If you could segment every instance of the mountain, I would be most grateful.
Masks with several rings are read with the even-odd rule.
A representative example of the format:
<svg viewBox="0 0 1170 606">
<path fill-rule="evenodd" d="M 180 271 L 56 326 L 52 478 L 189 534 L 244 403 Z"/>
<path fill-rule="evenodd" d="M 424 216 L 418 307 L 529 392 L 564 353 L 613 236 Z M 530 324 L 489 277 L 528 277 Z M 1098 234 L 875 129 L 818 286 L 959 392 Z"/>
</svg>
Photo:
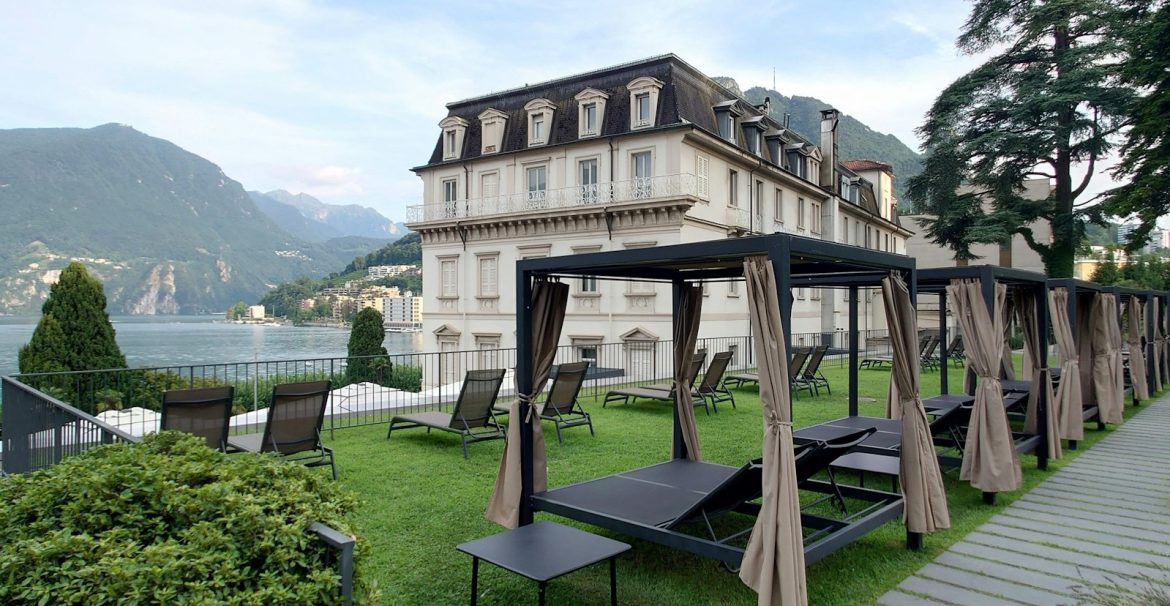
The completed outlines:
<svg viewBox="0 0 1170 606">
<path fill-rule="evenodd" d="M 266 193 L 248 192 L 257 206 L 271 218 L 291 233 L 309 241 L 322 241 L 341 236 L 359 236 L 389 240 L 399 238 L 408 231 L 404 225 L 391 221 L 373 209 L 355 204 L 347 205 L 327 204 L 305 193 L 293 194 L 284 190 L 275 190 Z"/>
<path fill-rule="evenodd" d="M 894 167 L 896 196 L 903 202 L 908 202 L 905 192 L 909 178 L 922 172 L 922 157 L 893 135 L 877 132 L 858 120 L 843 113 L 838 126 L 838 146 L 842 159 L 868 159 L 889 163 Z M 785 113 L 790 117 L 789 127 L 810 141 L 819 145 L 820 139 L 820 110 L 832 108 L 833 105 L 812 97 L 785 96 L 774 90 L 757 87 L 742 91 L 734 79 L 716 76 L 715 81 L 741 95 L 752 104 L 761 105 L 766 97 L 770 99 L 772 116 L 783 124 Z"/>
<path fill-rule="evenodd" d="M 57 274 L 70 260 L 80 260 L 105 283 L 111 313 L 152 314 L 220 312 L 235 302 L 256 300 L 275 284 L 302 276 L 320 276 L 385 243 L 386 239 L 340 238 L 314 243 L 294 236 L 260 211 L 239 183 L 227 177 L 218 166 L 167 141 L 151 137 L 124 125 L 109 124 L 93 128 L 31 129 L 0 130 L 0 205 L 6 213 L 0 225 L 0 313 L 35 313 Z"/>
</svg>

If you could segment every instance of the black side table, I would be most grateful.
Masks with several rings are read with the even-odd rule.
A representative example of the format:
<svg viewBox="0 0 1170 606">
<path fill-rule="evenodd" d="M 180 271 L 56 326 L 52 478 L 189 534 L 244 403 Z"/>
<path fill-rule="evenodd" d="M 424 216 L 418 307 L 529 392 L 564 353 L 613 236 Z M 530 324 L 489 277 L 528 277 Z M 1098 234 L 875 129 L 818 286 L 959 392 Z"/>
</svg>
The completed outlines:
<svg viewBox="0 0 1170 606">
<path fill-rule="evenodd" d="M 610 567 L 611 605 L 617 605 L 616 557 L 631 548 L 630 545 L 549 521 L 542 521 L 459 545 L 456 549 L 473 556 L 471 599 L 471 606 L 477 604 L 478 566 L 481 559 L 539 583 L 539 605 L 544 606 L 547 583 L 551 580 L 608 558 Z"/>
</svg>

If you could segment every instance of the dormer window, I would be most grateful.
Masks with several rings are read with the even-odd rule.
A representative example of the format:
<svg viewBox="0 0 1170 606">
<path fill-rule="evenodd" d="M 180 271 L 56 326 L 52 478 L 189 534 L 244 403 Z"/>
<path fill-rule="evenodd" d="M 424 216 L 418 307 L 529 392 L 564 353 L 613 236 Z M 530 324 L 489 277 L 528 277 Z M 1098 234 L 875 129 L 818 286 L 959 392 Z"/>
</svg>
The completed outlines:
<svg viewBox="0 0 1170 606">
<path fill-rule="evenodd" d="M 462 151 L 464 136 L 468 123 L 465 119 L 453 116 L 451 116 L 440 122 L 439 126 L 443 129 L 442 142 L 442 156 L 443 160 L 450 160 L 457 159 L 462 156 Z"/>
<path fill-rule="evenodd" d="M 630 82 L 627 87 L 630 93 L 630 117 L 631 121 L 630 128 L 635 129 L 653 127 L 656 122 L 659 92 L 663 86 L 663 82 L 651 77 L 641 77 Z"/>
<path fill-rule="evenodd" d="M 587 88 L 573 97 L 578 103 L 579 112 L 578 117 L 578 138 L 594 137 L 600 135 L 606 103 L 609 95 L 596 89 Z"/>
<path fill-rule="evenodd" d="M 524 107 L 528 116 L 528 147 L 543 145 L 549 143 L 552 121 L 556 106 L 546 99 L 536 99 L 527 103 Z"/>
<path fill-rule="evenodd" d="M 733 100 L 720 103 L 712 108 L 714 109 L 719 136 L 730 143 L 736 144 L 738 139 L 737 132 L 738 128 L 737 124 L 738 118 L 742 113 L 736 106 L 736 101 Z"/>
<path fill-rule="evenodd" d="M 784 143 L 782 136 L 782 132 L 778 129 L 772 129 L 764 135 L 768 149 L 769 157 L 776 166 L 782 166 L 785 164 L 783 155 Z"/>
<path fill-rule="evenodd" d="M 493 154 L 501 151 L 507 119 L 507 115 L 497 109 L 489 108 L 478 115 L 481 125 L 481 155 Z"/>
<path fill-rule="evenodd" d="M 763 121 L 763 116 L 755 116 L 742 121 L 745 139 L 745 143 L 750 153 L 763 157 L 762 142 L 765 125 Z"/>
</svg>

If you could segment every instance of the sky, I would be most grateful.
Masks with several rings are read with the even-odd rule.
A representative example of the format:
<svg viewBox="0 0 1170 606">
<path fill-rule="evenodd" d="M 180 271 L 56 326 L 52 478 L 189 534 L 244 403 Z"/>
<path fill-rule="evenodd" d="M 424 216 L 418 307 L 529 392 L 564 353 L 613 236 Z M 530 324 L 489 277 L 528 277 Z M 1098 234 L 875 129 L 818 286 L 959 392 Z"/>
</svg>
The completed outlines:
<svg viewBox="0 0 1170 606">
<path fill-rule="evenodd" d="M 403 220 L 408 205 L 421 203 L 421 182 L 409 169 L 429 160 L 448 102 L 666 53 L 674 53 L 710 76 L 733 76 L 743 89 L 774 84 L 782 94 L 814 96 L 917 149 L 916 127 L 940 90 L 980 61 L 957 53 L 953 43 L 970 7 L 961 0 L 846 0 L 736 3 L 716 0 L 679 0 L 661 3 L 599 0 L 554 1 L 426 2 L 275 0 L 202 0 L 195 2 L 135 0 L 108 2 L 40 0 L 5 3 L 0 12 L 0 128 L 91 127 L 115 121 L 170 141 L 213 162 L 247 189 L 304 192 L 330 203 L 355 203 L 373 207 L 392 219 Z M 1096 190 L 1109 186 L 1108 178 L 1098 175 Z"/>
</svg>

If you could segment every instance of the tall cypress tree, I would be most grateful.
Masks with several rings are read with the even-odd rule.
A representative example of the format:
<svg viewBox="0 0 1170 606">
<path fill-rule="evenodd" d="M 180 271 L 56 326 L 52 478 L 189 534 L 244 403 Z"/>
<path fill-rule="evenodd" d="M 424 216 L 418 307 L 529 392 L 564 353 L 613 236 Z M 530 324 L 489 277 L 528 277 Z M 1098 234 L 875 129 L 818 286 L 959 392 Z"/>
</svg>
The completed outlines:
<svg viewBox="0 0 1170 606">
<path fill-rule="evenodd" d="M 63 270 L 56 284 L 51 287 L 49 296 L 42 307 L 42 316 L 29 343 L 20 349 L 19 368 L 22 373 L 89 370 L 126 367 L 126 360 L 115 339 L 115 333 L 106 311 L 106 299 L 101 282 L 90 275 L 82 264 L 75 261 Z"/>
<path fill-rule="evenodd" d="M 351 382 L 375 381 L 376 369 L 386 364 L 388 352 L 383 345 L 385 334 L 382 314 L 373 308 L 365 308 L 358 313 L 353 322 L 348 347 L 347 376 Z"/>
</svg>

